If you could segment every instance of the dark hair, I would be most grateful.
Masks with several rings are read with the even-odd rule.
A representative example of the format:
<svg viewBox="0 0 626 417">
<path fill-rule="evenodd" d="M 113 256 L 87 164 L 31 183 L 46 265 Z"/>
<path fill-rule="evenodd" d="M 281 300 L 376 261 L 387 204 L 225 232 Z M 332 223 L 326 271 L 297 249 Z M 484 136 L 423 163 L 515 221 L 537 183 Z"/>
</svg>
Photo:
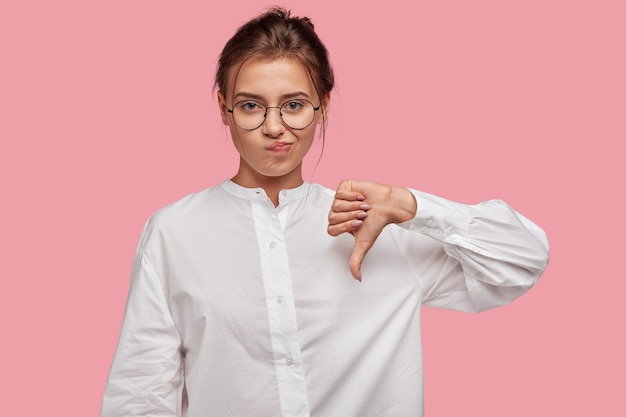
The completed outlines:
<svg viewBox="0 0 626 417">
<path fill-rule="evenodd" d="M 308 17 L 290 17 L 290 11 L 277 7 L 271 9 L 246 23 L 239 28 L 235 34 L 226 44 L 219 58 L 214 85 L 223 95 L 227 95 L 228 78 L 231 69 L 236 68 L 236 74 L 247 60 L 254 58 L 265 58 L 269 59 L 284 58 L 295 58 L 307 69 L 320 100 L 324 99 L 331 91 L 334 85 L 334 74 L 328 58 L 328 52 L 325 46 L 314 31 L 314 26 Z"/>
</svg>

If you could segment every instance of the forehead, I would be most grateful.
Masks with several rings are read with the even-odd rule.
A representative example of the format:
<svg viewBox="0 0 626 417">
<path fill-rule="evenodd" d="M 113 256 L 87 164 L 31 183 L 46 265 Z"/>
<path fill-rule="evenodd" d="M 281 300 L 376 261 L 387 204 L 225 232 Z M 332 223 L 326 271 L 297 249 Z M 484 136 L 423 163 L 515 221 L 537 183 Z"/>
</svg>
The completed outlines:
<svg viewBox="0 0 626 417">
<path fill-rule="evenodd" d="M 299 60 L 292 58 L 262 59 L 258 58 L 249 60 L 243 63 L 238 73 L 235 68 L 228 79 L 233 80 L 229 88 L 233 96 L 243 93 L 248 93 L 260 96 L 268 100 L 297 92 L 301 92 L 310 97 L 315 97 L 315 90 L 310 76 L 306 68 Z"/>
</svg>

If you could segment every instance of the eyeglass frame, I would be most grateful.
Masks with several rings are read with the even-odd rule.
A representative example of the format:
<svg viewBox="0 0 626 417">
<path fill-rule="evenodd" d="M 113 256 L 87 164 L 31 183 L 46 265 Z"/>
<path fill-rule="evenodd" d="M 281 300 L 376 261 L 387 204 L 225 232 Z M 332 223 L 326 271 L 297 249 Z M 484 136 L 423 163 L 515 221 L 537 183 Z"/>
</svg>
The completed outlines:
<svg viewBox="0 0 626 417">
<path fill-rule="evenodd" d="M 281 123 L 291 129 L 296 130 L 301 130 L 305 129 L 311 125 L 315 119 L 315 114 L 321 107 L 321 103 L 317 107 L 310 101 L 306 99 L 300 99 L 300 98 L 296 100 L 308 102 L 314 110 L 313 117 L 310 122 L 306 126 L 299 128 L 295 128 L 286 123 L 283 118 L 282 107 L 295 100 L 289 100 L 285 102 L 279 106 L 266 106 L 264 103 L 257 100 L 251 100 L 247 99 L 238 101 L 239 102 L 234 103 L 231 109 L 226 108 L 227 112 L 233 115 L 233 120 L 238 128 L 248 131 L 252 131 L 257 129 L 261 127 L 266 122 L 267 118 L 268 110 L 273 108 L 278 109 Z M 241 127 L 236 121 L 235 117 L 233 112 L 235 107 L 239 104 L 245 102 L 253 102 L 262 105 L 265 109 L 263 120 L 257 127 L 249 129 Z"/>
</svg>

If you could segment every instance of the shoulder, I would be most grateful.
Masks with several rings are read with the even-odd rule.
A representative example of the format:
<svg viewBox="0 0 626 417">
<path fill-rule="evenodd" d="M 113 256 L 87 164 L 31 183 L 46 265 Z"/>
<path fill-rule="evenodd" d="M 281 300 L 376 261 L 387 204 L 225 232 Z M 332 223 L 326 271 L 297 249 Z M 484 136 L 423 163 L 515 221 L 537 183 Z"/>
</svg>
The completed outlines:
<svg viewBox="0 0 626 417">
<path fill-rule="evenodd" d="M 183 215 L 190 215 L 200 211 L 203 211 L 215 204 L 216 201 L 220 201 L 222 193 L 220 187 L 216 185 L 194 193 L 189 194 L 157 210 L 152 216 L 156 221 L 166 221 L 171 218 Z"/>
<path fill-rule="evenodd" d="M 195 223 L 214 212 L 224 210 L 224 193 L 219 185 L 210 187 L 198 192 L 189 194 L 159 209 L 152 214 L 148 220 L 145 227 L 144 234 L 150 234 L 158 230 L 168 230 L 177 229 Z"/>
</svg>

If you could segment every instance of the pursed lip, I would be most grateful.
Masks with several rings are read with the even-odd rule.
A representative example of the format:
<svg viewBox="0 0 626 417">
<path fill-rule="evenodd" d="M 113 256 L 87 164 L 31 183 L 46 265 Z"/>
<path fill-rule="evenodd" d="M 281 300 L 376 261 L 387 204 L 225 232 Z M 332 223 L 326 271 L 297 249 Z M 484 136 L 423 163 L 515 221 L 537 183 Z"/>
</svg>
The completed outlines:
<svg viewBox="0 0 626 417">
<path fill-rule="evenodd" d="M 273 142 L 265 149 L 275 151 L 282 150 L 288 150 L 293 143 L 287 142 L 282 142 L 278 141 L 280 142 Z"/>
</svg>

